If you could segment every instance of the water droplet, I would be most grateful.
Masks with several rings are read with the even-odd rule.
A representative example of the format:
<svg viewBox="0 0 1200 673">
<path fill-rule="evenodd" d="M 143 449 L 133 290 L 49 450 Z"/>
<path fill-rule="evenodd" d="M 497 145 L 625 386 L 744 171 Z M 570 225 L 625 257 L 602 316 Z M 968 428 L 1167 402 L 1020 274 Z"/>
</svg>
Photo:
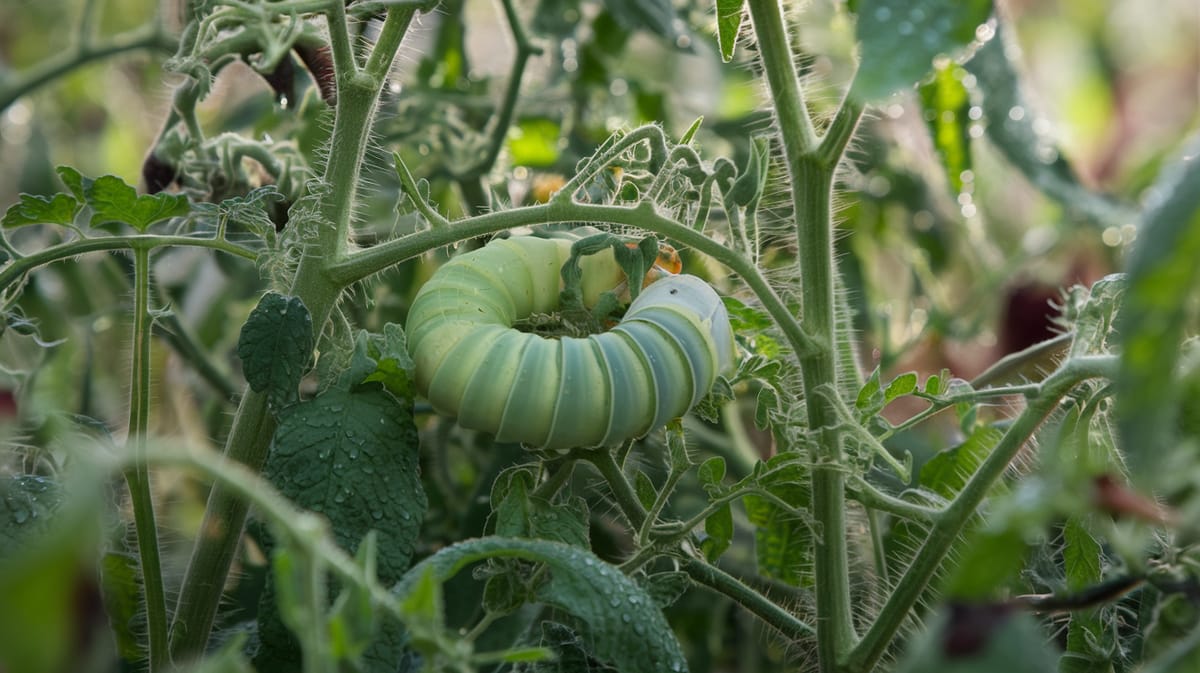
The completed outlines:
<svg viewBox="0 0 1200 673">
<path fill-rule="evenodd" d="M 402 513 L 402 518 L 406 521 L 407 521 L 411 520 L 411 514 L 406 511 Z"/>
<path fill-rule="evenodd" d="M 643 635 L 645 631 L 645 628 L 640 624 L 635 624 L 634 629 L 635 633 L 639 635 Z"/>
<path fill-rule="evenodd" d="M 382 511 L 378 510 L 372 510 L 371 513 L 372 518 L 376 520 L 380 520 L 384 517 Z"/>
<path fill-rule="evenodd" d="M 610 599 L 610 606 L 614 608 L 618 606 L 620 602 L 618 598 L 614 597 Z"/>
<path fill-rule="evenodd" d="M 628 613 L 622 613 L 621 618 L 624 623 L 630 623 L 632 620 L 632 616 Z"/>
<path fill-rule="evenodd" d="M 13 512 L 13 519 L 16 523 L 21 524 L 25 523 L 28 517 L 28 511 L 21 509 L 19 509 Z"/>
<path fill-rule="evenodd" d="M 358 449 L 351 449 L 349 453 L 349 457 L 352 461 L 353 460 L 357 459 L 359 453 Z"/>
</svg>

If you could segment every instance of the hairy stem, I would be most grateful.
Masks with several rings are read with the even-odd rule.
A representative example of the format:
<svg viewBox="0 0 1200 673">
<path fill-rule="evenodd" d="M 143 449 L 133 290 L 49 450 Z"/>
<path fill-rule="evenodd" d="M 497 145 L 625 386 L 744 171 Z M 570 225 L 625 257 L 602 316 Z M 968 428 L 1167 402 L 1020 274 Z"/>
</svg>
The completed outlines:
<svg viewBox="0 0 1200 673">
<path fill-rule="evenodd" d="M 768 598 L 759 593 L 736 578 L 713 565 L 696 559 L 685 559 L 682 564 L 682 568 L 693 580 L 717 593 L 727 596 L 769 625 L 790 638 L 813 635 L 816 631 L 812 626 L 800 620 Z"/>
<path fill-rule="evenodd" d="M 871 627 L 847 658 L 847 669 L 854 671 L 866 671 L 872 669 L 886 651 L 896 633 L 935 573 L 961 530 L 974 515 L 993 485 L 1007 469 L 1027 440 L 1070 390 L 1082 380 L 1097 377 L 1111 377 L 1116 371 L 1117 357 L 1104 356 L 1073 359 L 1043 382 L 1041 391 L 1014 421 L 988 457 L 942 514 L 937 519 L 928 537 L 901 578 Z"/>
<path fill-rule="evenodd" d="M 353 205 L 361 166 L 376 105 L 392 60 L 416 10 L 410 7 L 393 7 L 388 13 L 377 42 L 363 71 L 337 72 L 338 96 L 331 144 L 323 182 L 325 189 L 310 244 L 305 249 L 290 291 L 304 302 L 311 314 L 315 330 L 322 331 L 344 286 L 329 278 L 325 268 L 344 256 L 351 230 Z M 182 586 L 172 637 L 172 650 L 179 661 L 201 654 L 208 640 L 223 587 L 245 522 L 249 504 L 235 491 L 218 484 L 211 490 L 201 531 Z M 268 412 L 265 396 L 248 390 L 234 419 L 225 450 L 226 456 L 258 472 L 264 465 L 276 423 Z"/>
<path fill-rule="evenodd" d="M 814 429 L 814 464 L 812 472 L 813 514 L 821 532 L 816 542 L 814 571 L 818 617 L 818 652 L 821 671 L 834 671 L 857 640 L 851 616 L 842 449 L 837 414 L 826 398 L 814 393 L 825 386 L 838 390 L 834 346 L 838 342 L 834 312 L 834 278 L 831 209 L 833 175 L 841 152 L 829 151 L 844 147 L 858 115 L 844 106 L 838 117 L 850 120 L 833 127 L 837 134 L 823 156 L 802 96 L 779 0 L 749 0 L 748 4 L 774 106 L 784 156 L 788 171 L 796 225 L 802 304 L 802 324 L 822 349 L 800 357 L 809 427 Z"/>
<path fill-rule="evenodd" d="M 147 613 L 149 652 L 149 670 L 153 672 L 166 671 L 169 665 L 168 621 L 157 534 L 157 528 L 148 469 L 144 461 L 149 417 L 151 376 L 151 317 L 149 313 L 149 248 L 137 247 L 134 251 L 134 284 L 133 349 L 128 440 L 136 463 L 125 472 L 133 508 Z"/>
</svg>

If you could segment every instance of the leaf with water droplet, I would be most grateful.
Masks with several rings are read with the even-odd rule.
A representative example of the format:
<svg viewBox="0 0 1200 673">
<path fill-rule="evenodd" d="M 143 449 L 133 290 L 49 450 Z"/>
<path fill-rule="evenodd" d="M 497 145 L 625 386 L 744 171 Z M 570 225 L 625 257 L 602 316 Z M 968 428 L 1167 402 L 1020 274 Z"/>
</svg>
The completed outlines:
<svg viewBox="0 0 1200 673">
<path fill-rule="evenodd" d="M 975 39 L 978 27 L 986 21 L 992 12 L 992 0 L 864 0 L 859 3 L 856 33 L 861 45 L 860 66 L 851 93 L 854 98 L 866 102 L 874 102 L 913 85 L 931 70 L 935 57 L 942 55 L 955 55 Z"/>
<path fill-rule="evenodd" d="M 268 292 L 262 297 L 242 328 L 238 341 L 237 354 L 241 360 L 247 381 L 252 390 L 265 393 L 272 408 L 278 410 L 298 400 L 298 384 L 311 363 L 314 342 L 312 318 L 300 298 L 287 296 L 274 292 Z"/>
<path fill-rule="evenodd" d="M 622 573 L 615 571 L 588 551 L 560 543 L 542 540 L 490 537 L 463 542 L 446 548 L 411 569 L 394 590 L 402 599 L 415 590 L 427 570 L 433 570 L 438 580 L 444 582 L 469 565 L 490 558 L 517 558 L 544 563 L 549 568 L 550 578 L 537 591 L 538 600 L 572 616 L 588 652 L 597 659 L 619 670 L 643 673 L 668 673 L 673 670 L 686 670 L 679 644 L 657 605 L 643 589 Z M 613 596 L 624 599 L 629 607 L 619 612 L 612 609 L 610 601 Z"/>
<path fill-rule="evenodd" d="M 16 553 L 32 539 L 46 529 L 51 522 L 61 498 L 61 492 L 56 482 L 46 478 L 29 475 L 12 477 L 0 477 L 0 560 Z"/>
</svg>

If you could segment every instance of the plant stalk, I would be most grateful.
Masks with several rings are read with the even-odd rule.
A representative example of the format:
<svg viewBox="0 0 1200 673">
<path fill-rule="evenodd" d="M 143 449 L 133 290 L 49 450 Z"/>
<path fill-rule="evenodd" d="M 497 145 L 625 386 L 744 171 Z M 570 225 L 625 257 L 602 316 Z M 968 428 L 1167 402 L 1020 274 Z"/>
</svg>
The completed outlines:
<svg viewBox="0 0 1200 673">
<path fill-rule="evenodd" d="M 345 285 L 331 279 L 325 268 L 345 256 L 351 231 L 353 205 L 375 109 L 391 63 L 416 10 L 403 5 L 391 8 L 364 71 L 337 72 L 338 96 L 331 144 L 323 181 L 326 189 L 311 239 L 297 268 L 291 292 L 307 306 L 319 337 Z M 207 644 L 220 598 L 246 519 L 249 505 L 237 492 L 217 483 L 211 491 L 200 533 L 183 583 L 172 634 L 172 650 L 179 662 L 199 656 Z M 233 423 L 225 450 L 226 457 L 244 464 L 254 472 L 263 470 L 276 423 L 268 412 L 265 395 L 247 390 Z"/>
<path fill-rule="evenodd" d="M 149 649 L 149 670 L 153 673 L 167 670 L 169 666 L 168 621 L 153 500 L 148 467 L 145 460 L 150 403 L 151 369 L 151 317 L 149 313 L 149 248 L 135 247 L 134 252 L 134 282 L 133 349 L 128 442 L 136 463 L 125 471 L 134 515 L 147 616 Z"/>
<path fill-rule="evenodd" d="M 820 531 L 815 544 L 815 579 L 819 663 L 822 671 L 833 671 L 858 640 L 852 622 L 845 512 L 846 506 L 842 448 L 837 413 L 823 396 L 814 393 L 825 386 L 838 390 L 833 346 L 838 342 L 834 314 L 834 278 L 831 209 L 833 174 L 840 156 L 823 156 L 801 92 L 779 0 L 749 0 L 748 4 L 776 114 L 785 161 L 788 168 L 796 224 L 802 304 L 801 323 L 822 349 L 799 357 L 804 388 L 808 427 L 813 429 L 812 510 Z M 840 135 L 848 139 L 853 123 L 835 127 Z M 858 118 L 844 111 L 837 116 Z M 845 145 L 840 136 L 835 143 Z"/>
</svg>

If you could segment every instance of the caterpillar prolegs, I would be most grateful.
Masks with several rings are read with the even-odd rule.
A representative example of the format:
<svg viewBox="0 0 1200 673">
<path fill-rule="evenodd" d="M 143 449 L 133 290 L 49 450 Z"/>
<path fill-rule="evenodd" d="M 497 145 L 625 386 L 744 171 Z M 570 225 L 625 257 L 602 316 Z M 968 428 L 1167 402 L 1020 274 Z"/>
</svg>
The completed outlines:
<svg viewBox="0 0 1200 673">
<path fill-rule="evenodd" d="M 516 330 L 513 324 L 533 314 L 551 313 L 558 308 L 561 285 L 560 270 L 571 254 L 571 240 L 520 237 L 495 240 L 475 251 L 457 257 L 441 267 L 419 291 L 406 323 L 409 348 L 415 362 L 417 388 L 440 414 L 456 417 L 463 427 L 493 433 L 499 441 L 518 442 L 545 449 L 609 446 L 640 437 L 689 411 L 708 391 L 719 374 L 731 371 L 735 357 L 732 331 L 725 307 L 712 286 L 692 275 L 668 275 L 643 289 L 619 323 L 610 330 L 582 338 L 549 338 Z M 581 259 L 583 301 L 589 306 L 625 279 L 611 251 Z"/>
</svg>

